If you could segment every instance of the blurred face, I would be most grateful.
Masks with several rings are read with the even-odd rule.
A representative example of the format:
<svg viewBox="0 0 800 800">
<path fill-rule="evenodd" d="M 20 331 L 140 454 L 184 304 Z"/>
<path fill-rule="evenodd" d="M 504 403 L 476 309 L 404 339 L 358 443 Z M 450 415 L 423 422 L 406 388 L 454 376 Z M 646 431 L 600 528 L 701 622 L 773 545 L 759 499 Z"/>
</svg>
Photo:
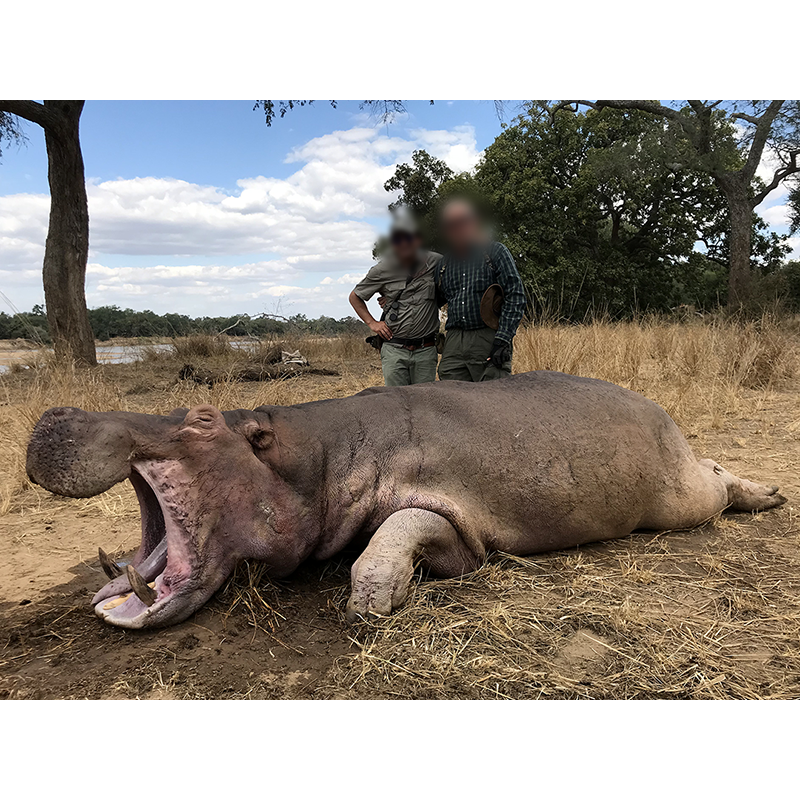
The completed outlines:
<svg viewBox="0 0 800 800">
<path fill-rule="evenodd" d="M 404 263 L 412 263 L 415 261 L 417 252 L 420 246 L 420 237 L 410 233 L 399 231 L 392 233 L 391 240 L 392 248 L 398 260 Z"/>
<path fill-rule="evenodd" d="M 469 204 L 455 200 L 444 209 L 442 217 L 442 223 L 443 233 L 450 246 L 455 250 L 465 250 L 479 241 L 481 236 L 481 229 L 479 220 L 475 211 Z"/>
</svg>

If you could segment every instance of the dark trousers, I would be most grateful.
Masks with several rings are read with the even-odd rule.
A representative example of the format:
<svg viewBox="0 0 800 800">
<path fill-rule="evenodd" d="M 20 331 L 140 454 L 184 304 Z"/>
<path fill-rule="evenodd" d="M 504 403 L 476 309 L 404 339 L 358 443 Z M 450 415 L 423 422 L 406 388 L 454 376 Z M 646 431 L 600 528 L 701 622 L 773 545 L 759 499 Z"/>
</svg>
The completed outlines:
<svg viewBox="0 0 800 800">
<path fill-rule="evenodd" d="M 446 332 L 445 343 L 439 367 L 439 380 L 458 380 L 476 382 L 504 378 L 511 374 L 511 362 L 510 358 L 500 370 L 487 360 L 495 337 L 495 331 L 487 327 L 474 330 L 451 329 Z"/>
</svg>

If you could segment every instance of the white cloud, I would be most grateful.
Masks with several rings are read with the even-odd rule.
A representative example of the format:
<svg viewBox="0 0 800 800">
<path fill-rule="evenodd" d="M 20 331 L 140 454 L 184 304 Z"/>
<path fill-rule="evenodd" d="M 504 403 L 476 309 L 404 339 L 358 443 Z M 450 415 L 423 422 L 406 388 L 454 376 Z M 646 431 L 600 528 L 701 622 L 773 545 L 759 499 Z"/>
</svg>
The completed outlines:
<svg viewBox="0 0 800 800">
<path fill-rule="evenodd" d="M 200 313 L 200 297 L 209 298 L 202 309 L 211 312 L 214 298 L 220 313 L 261 310 L 259 297 L 289 298 L 298 304 L 314 301 L 324 308 L 326 286 L 353 285 L 372 264 L 371 250 L 378 232 L 372 220 L 383 217 L 391 197 L 382 187 L 398 163 L 408 160 L 415 149 L 424 148 L 456 170 L 473 168 L 480 156 L 473 128 L 466 126 L 449 131 L 412 130 L 407 136 L 388 135 L 376 127 L 356 127 L 318 137 L 290 151 L 285 160 L 298 168 L 285 179 L 260 176 L 241 178 L 234 193 L 173 178 L 148 177 L 88 182 L 90 221 L 90 264 L 87 271 L 87 297 L 90 304 L 129 303 L 136 307 L 169 308 L 186 313 Z M 19 194 L 0 196 L 0 284 L 18 286 L 14 303 L 23 308 L 41 300 L 40 272 L 50 201 L 46 195 Z M 333 295 L 325 313 L 340 315 L 351 313 L 344 292 Z M 158 262 L 181 259 L 210 261 L 214 263 L 172 266 Z M 147 266 L 113 266 L 120 258 L 150 261 Z M 319 273 L 329 276 L 330 281 L 320 284 Z M 249 255 L 252 262 L 236 266 Z M 293 312 L 311 313 L 302 307 Z"/>
<path fill-rule="evenodd" d="M 789 209 L 787 205 L 783 204 L 779 204 L 764 208 L 759 208 L 759 214 L 768 224 L 775 227 L 786 226 L 789 224 Z"/>
</svg>

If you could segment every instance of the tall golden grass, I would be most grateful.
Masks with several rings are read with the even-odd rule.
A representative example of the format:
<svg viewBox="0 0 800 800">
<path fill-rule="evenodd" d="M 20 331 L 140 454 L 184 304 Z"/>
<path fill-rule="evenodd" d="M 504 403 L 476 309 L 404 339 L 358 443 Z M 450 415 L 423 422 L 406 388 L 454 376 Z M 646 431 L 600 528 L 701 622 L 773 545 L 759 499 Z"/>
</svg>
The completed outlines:
<svg viewBox="0 0 800 800">
<path fill-rule="evenodd" d="M 381 382 L 378 356 L 360 337 L 311 337 L 250 343 L 234 348 L 226 339 L 212 336 L 195 336 L 173 340 L 168 349 L 143 349 L 141 362 L 134 365 L 107 365 L 90 371 L 56 363 L 47 357 L 33 356 L 28 370 L 0 377 L 0 396 L 6 401 L 0 410 L 3 432 L 0 442 L 0 514 L 9 512 L 30 486 L 25 476 L 24 459 L 27 439 L 37 419 L 48 407 L 75 406 L 91 410 L 115 409 L 164 414 L 177 407 L 209 402 L 224 409 L 265 405 L 284 405 L 349 395 Z M 640 322 L 594 322 L 583 325 L 539 324 L 521 330 L 515 341 L 514 371 L 553 370 L 610 381 L 637 391 L 660 403 L 687 432 L 721 425 L 726 416 L 736 414 L 745 396 L 791 387 L 800 373 L 800 337 L 795 323 L 766 316 L 759 321 L 743 323 L 717 321 L 688 323 L 655 320 Z M 211 388 L 177 380 L 177 368 L 186 361 L 233 369 L 245 358 L 253 359 L 277 347 L 299 351 L 314 364 L 333 367 L 340 372 L 339 378 L 308 378 L 250 384 L 222 380 Z"/>
</svg>

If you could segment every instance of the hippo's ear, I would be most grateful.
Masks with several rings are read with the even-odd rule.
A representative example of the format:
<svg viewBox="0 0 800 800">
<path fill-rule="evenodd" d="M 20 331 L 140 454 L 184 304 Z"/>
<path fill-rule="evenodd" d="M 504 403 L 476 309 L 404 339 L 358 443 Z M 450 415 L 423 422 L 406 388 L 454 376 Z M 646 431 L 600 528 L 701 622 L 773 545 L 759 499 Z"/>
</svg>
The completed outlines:
<svg viewBox="0 0 800 800">
<path fill-rule="evenodd" d="M 250 418 L 236 426 L 238 431 L 241 432 L 250 443 L 254 450 L 264 450 L 269 448 L 272 444 L 275 437 L 274 430 L 269 423 Z"/>
</svg>

